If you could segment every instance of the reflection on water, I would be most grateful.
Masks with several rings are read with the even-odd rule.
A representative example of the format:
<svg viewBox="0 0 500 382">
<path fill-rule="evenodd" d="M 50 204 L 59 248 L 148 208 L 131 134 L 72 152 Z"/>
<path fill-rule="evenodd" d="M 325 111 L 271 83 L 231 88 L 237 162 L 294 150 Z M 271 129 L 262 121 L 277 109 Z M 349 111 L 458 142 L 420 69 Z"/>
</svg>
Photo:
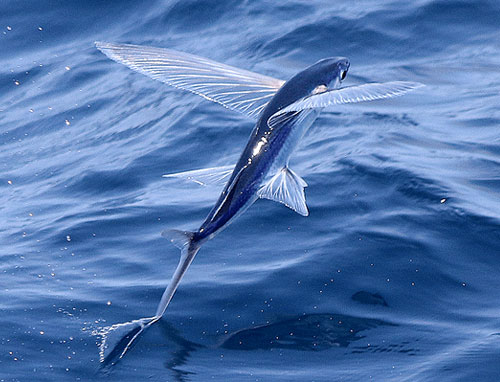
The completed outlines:
<svg viewBox="0 0 500 382">
<path fill-rule="evenodd" d="M 381 320 L 355 317 L 337 314 L 308 314 L 265 325 L 244 329 L 234 333 L 221 344 L 222 348 L 238 350 L 247 350 L 281 348 L 316 351 L 323 350 L 333 347 L 346 347 L 353 342 L 363 338 L 360 332 L 383 325 L 393 325 Z"/>
<path fill-rule="evenodd" d="M 352 343 L 365 337 L 362 332 L 382 326 L 398 326 L 383 320 L 329 313 L 322 314 L 310 314 L 297 316 L 263 325 L 254 326 L 236 331 L 219 342 L 215 347 L 237 351 L 266 350 L 277 348 L 304 351 L 320 351 L 335 347 L 347 347 Z M 173 373 L 177 381 L 185 381 L 192 372 L 178 369 L 182 366 L 186 365 L 193 352 L 200 349 L 206 348 L 206 346 L 193 342 L 183 337 L 181 333 L 166 321 L 160 320 L 157 324 L 161 330 L 161 342 L 166 343 L 166 347 L 169 351 L 169 355 L 163 365 Z M 108 330 L 107 335 L 108 340 L 110 333 L 121 333 L 121 336 L 112 342 L 117 344 L 107 351 L 101 361 L 101 373 L 108 374 L 130 345 L 130 340 L 143 327 L 139 325 L 122 325 L 116 330 Z M 353 348 L 353 352 L 362 352 L 362 347 Z M 117 330 L 123 327 L 125 331 Z M 137 320 L 129 324 L 141 321 Z"/>
<path fill-rule="evenodd" d="M 176 347 L 170 352 L 171 356 L 165 362 L 165 367 L 173 372 L 177 381 L 185 381 L 185 377 L 193 373 L 177 369 L 177 367 L 186 364 L 190 353 L 205 346 L 190 341 L 184 338 L 176 328 L 164 321 L 152 321 L 151 318 L 143 318 L 94 330 L 92 334 L 100 339 L 100 364 L 99 373 L 103 375 L 108 375 L 116 364 L 123 358 L 127 351 L 137 344 L 139 337 L 147 328 L 156 323 L 161 328 L 162 336 L 168 344 L 166 348 L 171 349 L 173 344 Z"/>
<path fill-rule="evenodd" d="M 378 293 L 373 293 L 365 291 L 361 291 L 354 293 L 351 298 L 353 300 L 364 304 L 373 305 L 381 305 L 387 307 L 388 305 L 386 301 L 382 295 Z"/>
<path fill-rule="evenodd" d="M 160 321 L 159 323 L 163 334 L 167 339 L 177 345 L 176 349 L 171 352 L 171 356 L 165 361 L 165 367 L 173 373 L 176 380 L 180 382 L 188 381 L 187 377 L 195 373 L 185 370 L 180 370 L 178 367 L 186 364 L 192 352 L 198 349 L 204 348 L 204 346 L 193 342 L 183 338 L 180 332 L 172 326 L 166 322 Z"/>
</svg>

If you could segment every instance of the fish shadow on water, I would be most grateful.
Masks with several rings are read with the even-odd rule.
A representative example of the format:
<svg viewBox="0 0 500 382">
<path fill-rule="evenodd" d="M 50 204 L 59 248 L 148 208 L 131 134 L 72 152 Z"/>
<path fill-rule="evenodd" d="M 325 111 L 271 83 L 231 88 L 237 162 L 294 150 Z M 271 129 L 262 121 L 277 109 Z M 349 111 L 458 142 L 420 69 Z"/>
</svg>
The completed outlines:
<svg viewBox="0 0 500 382">
<path fill-rule="evenodd" d="M 352 343 L 365 337 L 361 332 L 381 326 L 398 326 L 392 323 L 377 319 L 364 318 L 332 313 L 325 313 L 321 314 L 307 314 L 291 317 L 266 324 L 244 328 L 224 336 L 214 347 L 196 343 L 184 338 L 180 332 L 167 322 L 163 321 L 158 322 L 161 329 L 161 342 L 168 342 L 168 347 L 175 345 L 164 365 L 174 374 L 176 381 L 187 381 L 192 372 L 180 369 L 187 364 L 191 354 L 197 350 L 210 348 L 237 351 L 248 351 L 278 349 L 285 349 L 303 351 L 321 351 L 333 348 L 346 348 Z M 99 373 L 108 374 L 121 358 L 126 348 L 130 347 L 130 340 L 142 330 L 139 326 L 125 333 L 103 360 Z"/>
<path fill-rule="evenodd" d="M 362 318 L 338 314 L 323 313 L 303 315 L 264 325 L 240 330 L 232 334 L 221 343 L 220 347 L 233 350 L 251 350 L 288 349 L 304 351 L 318 351 L 325 350 L 335 347 L 346 347 L 351 343 L 365 337 L 359 332 L 385 325 L 395 325 L 388 322 L 376 319 Z"/>
</svg>

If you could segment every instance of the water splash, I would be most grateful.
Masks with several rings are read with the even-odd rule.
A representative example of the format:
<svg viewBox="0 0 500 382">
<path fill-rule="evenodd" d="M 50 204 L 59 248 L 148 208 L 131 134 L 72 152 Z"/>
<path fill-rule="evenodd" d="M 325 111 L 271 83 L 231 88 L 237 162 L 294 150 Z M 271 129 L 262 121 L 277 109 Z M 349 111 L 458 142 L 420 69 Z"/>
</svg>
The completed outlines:
<svg viewBox="0 0 500 382">
<path fill-rule="evenodd" d="M 143 318 L 96 329 L 92 331 L 92 335 L 98 337 L 99 359 L 102 367 L 113 366 L 122 359 L 135 342 L 138 337 L 151 325 L 158 321 L 159 317 L 153 316 L 154 317 Z"/>
</svg>

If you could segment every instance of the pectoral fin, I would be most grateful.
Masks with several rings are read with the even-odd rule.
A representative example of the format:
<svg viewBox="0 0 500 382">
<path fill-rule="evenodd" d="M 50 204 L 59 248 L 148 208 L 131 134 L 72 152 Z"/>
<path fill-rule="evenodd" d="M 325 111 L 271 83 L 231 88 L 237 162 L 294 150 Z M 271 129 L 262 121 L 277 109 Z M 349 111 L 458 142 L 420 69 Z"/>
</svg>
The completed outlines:
<svg viewBox="0 0 500 382">
<path fill-rule="evenodd" d="M 183 89 L 201 96 L 206 99 L 220 104 L 226 107 L 256 118 L 284 83 L 284 81 L 189 54 L 168 49 L 150 47 L 125 44 L 115 44 L 103 42 L 96 42 L 96 47 L 111 59 L 125 65 L 138 72 L 177 88 Z"/>
<path fill-rule="evenodd" d="M 267 182 L 258 192 L 258 197 L 269 199 L 283 204 L 295 211 L 303 216 L 308 216 L 309 212 L 306 203 L 304 189 L 308 184 L 299 176 L 287 167 L 284 167 Z"/>
<path fill-rule="evenodd" d="M 269 118 L 268 125 L 272 127 L 280 123 L 284 119 L 293 116 L 293 112 L 300 112 L 308 109 L 323 108 L 335 105 L 363 102 L 395 97 L 403 95 L 413 90 L 424 86 L 423 84 L 415 82 L 397 81 L 382 83 L 368 83 L 360 85 L 334 89 L 309 96 L 303 98 L 278 111 Z"/>
</svg>

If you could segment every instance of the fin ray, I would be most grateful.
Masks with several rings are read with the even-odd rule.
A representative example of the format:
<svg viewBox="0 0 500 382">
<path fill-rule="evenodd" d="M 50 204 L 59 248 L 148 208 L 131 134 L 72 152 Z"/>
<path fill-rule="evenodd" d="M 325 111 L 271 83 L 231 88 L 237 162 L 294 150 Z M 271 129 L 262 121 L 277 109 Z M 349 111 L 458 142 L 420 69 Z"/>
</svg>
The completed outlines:
<svg viewBox="0 0 500 382">
<path fill-rule="evenodd" d="M 252 117 L 257 117 L 259 113 L 282 85 L 284 81 L 220 63 L 204 58 L 174 50 L 126 44 L 114 44 L 103 42 L 96 42 L 96 47 L 111 59 L 127 66 L 131 69 L 172 86 L 186 90 L 199 95 L 206 99 L 220 104 L 227 108 L 232 109 Z"/>
<path fill-rule="evenodd" d="M 170 174 L 166 174 L 162 177 L 169 178 L 178 178 L 191 181 L 204 186 L 209 185 L 221 185 L 225 184 L 228 180 L 233 171 L 235 165 L 231 165 L 227 166 L 224 166 L 207 168 L 203 169 L 186 171 L 178 173 Z"/>
<path fill-rule="evenodd" d="M 299 176 L 287 167 L 284 167 L 267 182 L 258 192 L 258 197 L 269 199 L 283 204 L 303 216 L 308 216 L 309 213 L 305 198 L 304 188 L 307 187 L 307 183 Z"/>
<path fill-rule="evenodd" d="M 322 93 L 316 94 L 303 98 L 280 110 L 269 118 L 268 122 L 269 126 L 276 124 L 276 120 L 290 112 L 299 112 L 307 109 L 324 108 L 329 106 L 341 104 L 356 103 L 394 97 L 400 96 L 410 91 L 425 86 L 417 82 L 394 81 L 383 83 L 370 83 L 330 90 Z"/>
</svg>

